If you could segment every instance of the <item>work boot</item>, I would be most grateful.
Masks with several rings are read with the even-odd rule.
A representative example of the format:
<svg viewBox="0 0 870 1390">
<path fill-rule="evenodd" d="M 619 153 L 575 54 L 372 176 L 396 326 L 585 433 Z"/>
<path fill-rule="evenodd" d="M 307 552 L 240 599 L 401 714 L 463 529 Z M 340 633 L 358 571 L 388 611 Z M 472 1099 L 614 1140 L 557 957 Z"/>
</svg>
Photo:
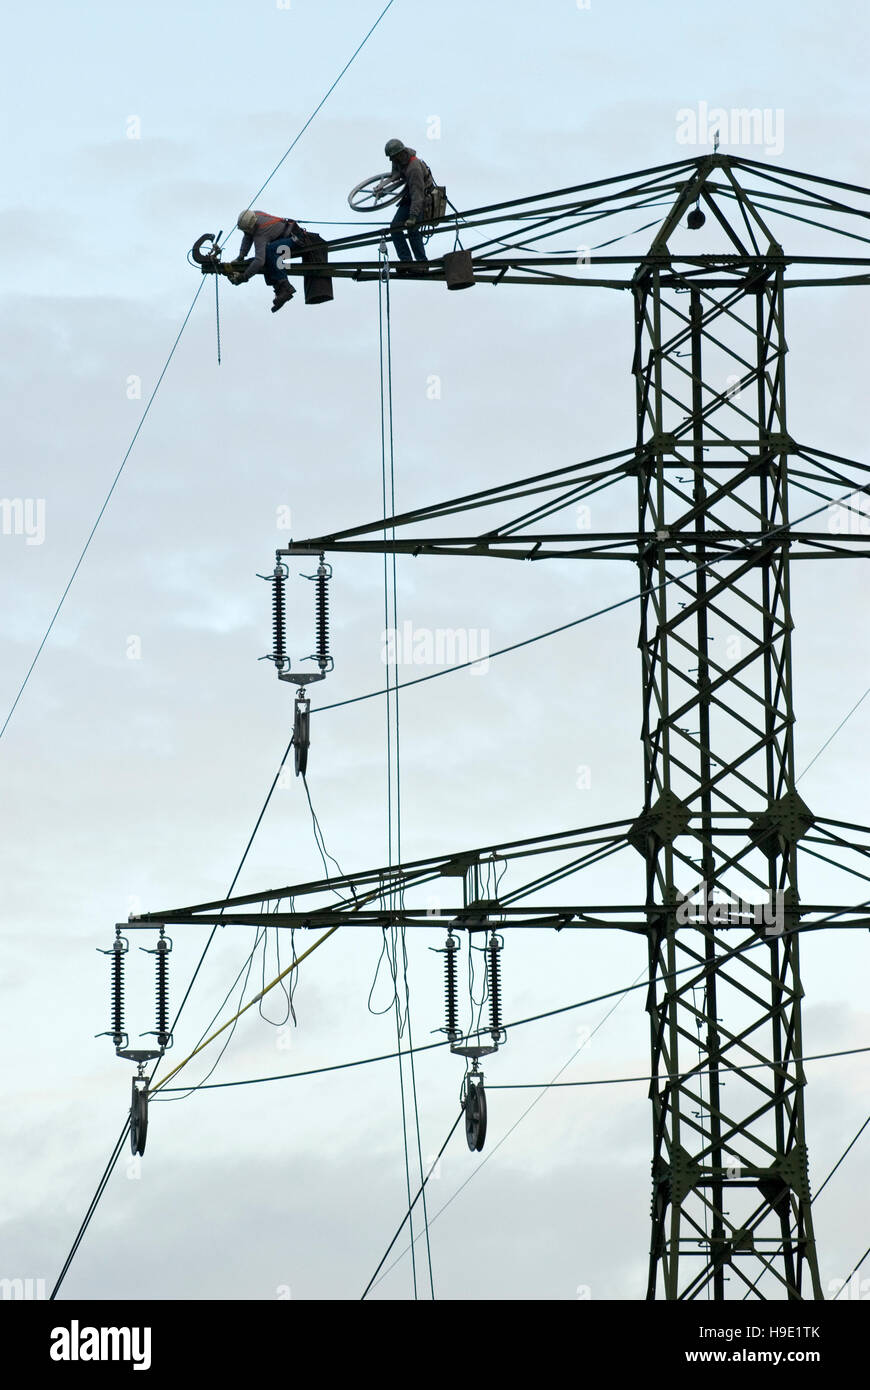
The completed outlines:
<svg viewBox="0 0 870 1390">
<path fill-rule="evenodd" d="M 295 289 L 290 285 L 288 281 L 281 281 L 275 288 L 275 295 L 273 303 L 271 307 L 271 312 L 275 313 L 286 303 L 291 299 L 295 293 Z"/>
</svg>

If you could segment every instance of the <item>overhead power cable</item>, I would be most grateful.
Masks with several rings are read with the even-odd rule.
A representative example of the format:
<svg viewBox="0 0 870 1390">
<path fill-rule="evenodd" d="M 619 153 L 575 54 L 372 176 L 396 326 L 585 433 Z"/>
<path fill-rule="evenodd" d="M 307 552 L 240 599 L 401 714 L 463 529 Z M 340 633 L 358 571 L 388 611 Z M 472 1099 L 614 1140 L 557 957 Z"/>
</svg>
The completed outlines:
<svg viewBox="0 0 870 1390">
<path fill-rule="evenodd" d="M 102 1175 L 80 1228 L 61 1269 L 53 1289 L 49 1297 L 49 1301 L 55 1300 L 58 1292 L 77 1251 L 110 1177 L 130 1130 L 130 1120 L 128 1116 Z"/>
<path fill-rule="evenodd" d="M 204 277 L 190 305 L 153 390 L 83 548 L 16 696 L 0 730 L 1 739 L 34 670 L 88 550 L 131 453 L 205 283 Z M 337 86 L 395 1 L 388 2 L 327 91 L 299 131 L 265 181 L 251 199 L 251 206 L 269 184 Z M 218 361 L 220 362 L 219 320 L 218 322 Z"/>
<path fill-rule="evenodd" d="M 469 1176 L 431 1218 L 430 1225 L 445 1211 L 508 1139 L 542 1098 L 543 1091 L 530 1104 L 490 1151 L 472 1170 Z M 596 1034 L 607 1022 L 628 994 L 640 985 L 641 981 L 648 987 L 648 980 L 641 978 L 647 974 L 646 966 L 631 986 L 621 992 L 608 1010 L 556 1073 L 554 1079 L 558 1078 Z M 410 1245 L 390 1266 L 377 1282 L 382 1281 L 409 1251 Z"/>
<path fill-rule="evenodd" d="M 395 1 L 389 0 L 338 75 L 266 179 L 250 200 L 251 207 L 266 188 L 324 105 L 341 80 L 379 25 Z"/>
<path fill-rule="evenodd" d="M 852 1148 L 870 1122 L 870 1116 L 868 1116 L 843 1152 L 811 1199 L 813 1206 L 825 1188 L 838 1170 Z M 747 1301 L 758 1285 L 766 1271 L 764 1268 L 744 1294 L 742 1301 Z M 777 1258 L 783 1253 L 785 1246 L 781 1245 L 772 1258 Z"/>
<path fill-rule="evenodd" d="M 41 655 L 76 577 L 85 558 L 149 413 L 205 283 L 203 278 L 192 300 L 131 439 L 73 569 L 44 633 L 33 658 L 0 730 L 1 740 Z"/>
<path fill-rule="evenodd" d="M 487 1086 L 488 1090 L 504 1089 L 517 1090 L 526 1089 L 545 1090 L 559 1088 L 582 1087 L 663 1081 L 681 1083 L 691 1077 L 700 1077 L 712 1074 L 714 1069 L 695 1067 L 684 1073 L 676 1074 L 664 1073 L 566 1081 L 553 1081 L 545 1083 L 492 1083 Z M 870 1053 L 870 1046 L 860 1047 L 806 1055 L 789 1059 L 795 1064 Z M 777 1063 L 763 1062 L 746 1064 L 738 1067 L 723 1063 L 716 1068 L 717 1074 L 732 1071 L 771 1070 L 776 1068 Z M 858 1135 L 853 1139 L 836 1166 L 842 1161 L 870 1119 L 868 1118 Z M 825 1180 L 824 1186 L 833 1174 L 834 1169 Z"/>
<path fill-rule="evenodd" d="M 166 1092 L 221 1089 L 317 1076 L 396 1059 L 401 1055 L 408 1056 L 407 1050 L 402 1053 L 395 1052 L 289 1073 L 212 1083 L 202 1083 L 192 1087 L 166 1088 Z M 563 1087 L 603 1086 L 631 1083 L 648 1083 L 655 1080 L 683 1083 L 687 1078 L 710 1075 L 712 1069 L 696 1067 L 684 1073 L 615 1077 L 605 1077 L 572 1082 L 489 1084 L 486 1090 L 503 1089 L 547 1089 Z M 870 1046 L 800 1056 L 792 1059 L 795 1064 L 837 1058 L 870 1052 Z M 752 1063 L 738 1068 L 726 1064 L 717 1069 L 721 1072 L 738 1070 L 771 1069 L 771 1063 Z M 414 1055 L 450 1046 L 447 1040 L 414 1046 Z M 564 1010 L 557 1010 L 506 1026 L 516 1028 L 524 1022 L 540 1021 Z M 567 1007 L 573 1009 L 587 1006 L 588 1000 Z M 479 1029 L 468 1035 L 474 1037 L 488 1030 Z M 864 1126 L 849 1146 L 851 1148 Z M 823 1188 L 834 1172 L 822 1184 Z M 846 1156 L 848 1148 L 839 1161 Z"/>
<path fill-rule="evenodd" d="M 870 1115 L 868 1115 L 856 1134 L 847 1146 L 814 1195 L 813 1200 L 815 1202 L 833 1177 L 845 1159 L 852 1148 L 870 1123 Z M 847 1054 L 829 1054 L 832 1055 L 849 1055 Z"/>
<path fill-rule="evenodd" d="M 424 1192 L 427 1184 L 464 1114 L 464 1110 L 460 1110 L 458 1115 L 415 1196 L 387 1248 L 370 1280 L 361 1296 L 363 1302 L 374 1283 L 383 1265 L 405 1225 L 411 1218 L 413 1208 Z M 428 1225 L 426 1229 L 428 1239 Z"/>
<path fill-rule="evenodd" d="M 634 989 L 647 986 L 648 981 L 644 980 L 639 984 L 635 984 L 623 991 L 620 997 L 588 1037 L 559 1070 L 551 1082 L 530 1084 L 540 1092 L 498 1142 L 472 1171 L 470 1175 L 430 1219 L 430 1226 L 436 1221 L 509 1137 L 549 1090 L 565 1086 L 602 1085 L 642 1082 L 648 1084 L 654 1080 L 682 1083 L 689 1077 L 699 1075 L 697 1067 L 681 1075 L 640 1076 L 620 1078 L 606 1078 L 584 1082 L 559 1082 L 558 1078 L 570 1064 L 594 1034 L 610 1017 L 623 997 Z M 870 1053 L 870 1046 L 810 1055 L 792 1060 L 799 1063 L 854 1055 L 858 1053 Z M 864 1129 L 863 1125 L 822 1185 L 824 1187 Z M 384 1279 L 408 1252 L 408 1246 L 380 1277 Z M 769 1069 L 769 1063 L 754 1063 L 736 1070 Z M 502 1086 L 491 1082 L 486 1090 L 505 1089 L 524 1089 L 526 1086 Z M 720 1072 L 735 1070 L 729 1066 L 721 1066 Z"/>
<path fill-rule="evenodd" d="M 854 1274 L 856 1274 L 870 1254 L 870 1245 L 861 1257 L 841 1285 L 834 1297 L 833 1301 L 839 1298 L 841 1292 L 848 1284 Z"/>
<path fill-rule="evenodd" d="M 796 782 L 801 780 L 806 774 L 860 706 L 870 693 L 870 685 L 841 721 L 829 737 L 818 750 L 796 779 Z"/>
<path fill-rule="evenodd" d="M 124 1139 L 129 1132 L 129 1117 L 128 1119 L 121 1140 L 116 1144 L 95 1196 L 90 1205 L 56 1284 L 55 1293 L 59 1289 L 96 1209 L 98 1203 L 107 1184 L 122 1149 Z M 231 894 L 241 873 L 255 838 L 279 780 L 281 773 L 293 747 L 292 738 L 286 748 L 280 764 L 268 792 L 231 883 L 227 897 Z M 179 1020 L 218 929 L 216 924 L 211 930 L 183 997 L 174 1018 L 171 1031 L 175 1031 Z M 300 956 L 268 987 L 260 992 L 250 1003 L 255 1003 L 285 976 L 299 964 Z M 201 1037 L 195 1049 L 180 1065 L 181 1067 L 206 1045 Z M 200 1082 L 192 1087 L 170 1088 L 175 1091 L 191 1092 L 201 1088 L 205 1083 Z M 306 783 L 306 792 L 316 830 L 320 830 Z M 159 1058 L 147 1082 L 150 1092 L 160 1060 Z M 241 1009 L 217 1033 L 223 1032 L 226 1027 L 235 1022 L 245 1009 Z M 338 928 L 333 928 L 304 954 L 308 954 Z M 154 1089 L 161 1090 L 170 1077 L 176 1074 L 179 1066 Z M 255 946 L 239 974 L 251 963 L 256 946 L 256 941 Z M 322 840 L 322 831 L 321 840 L 317 841 L 319 848 Z M 212 1075 L 213 1068 L 207 1075 Z M 233 988 L 239 977 L 237 976 Z M 340 866 L 336 865 L 341 873 Z"/>
<path fill-rule="evenodd" d="M 113 1150 L 95 1195 L 87 1211 L 50 1297 L 55 1297 L 63 1281 L 87 1229 L 117 1161 L 130 1128 L 129 1115 L 121 1136 Z M 239 877 L 280 776 L 281 768 L 279 766 L 233 878 L 230 888 L 230 893 Z M 216 924 L 211 930 L 175 1015 L 171 1031 L 175 1029 L 218 929 Z M 288 757 L 292 746 L 292 741 L 285 751 L 281 767 Z M 159 1065 L 159 1059 L 149 1078 L 149 1088 Z"/>
<path fill-rule="evenodd" d="M 29 680 L 92 540 L 139 434 L 205 283 L 204 277 L 190 305 L 134 434 L 84 547 L 31 664 L 0 731 L 1 739 Z M 116 1144 L 99 1185 L 54 1288 L 52 1298 L 56 1296 L 95 1211 L 122 1148 L 130 1126 L 129 1117 L 120 1140 Z M 389 1 L 335 80 L 251 201 L 255 201 L 264 190 L 305 132 L 394 2 Z M 288 745 L 244 852 L 227 896 L 231 893 L 239 876 L 292 747 L 292 740 Z M 173 1030 L 177 1024 L 216 933 L 216 925 L 210 933 L 175 1016 Z M 157 1069 L 156 1065 L 149 1079 L 149 1087 Z"/>
<path fill-rule="evenodd" d="M 740 552 L 731 552 L 710 559 L 679 574 L 656 583 L 575 619 L 489 653 L 485 658 L 477 658 L 456 664 L 434 672 L 402 682 L 392 688 L 396 691 L 437 679 L 457 671 L 480 665 L 482 660 L 490 660 L 555 636 L 633 603 L 644 597 L 658 593 L 675 583 L 680 583 L 703 571 L 708 571 L 725 559 L 736 560 Z M 765 543 L 781 531 L 788 530 L 828 509 L 831 505 L 841 505 L 863 488 L 854 488 L 836 499 L 832 499 L 800 517 L 765 533 Z M 327 711 L 378 698 L 385 694 L 381 688 L 367 693 L 318 707 L 313 713 L 321 714 Z M 843 722 L 850 717 L 853 709 Z"/>
<path fill-rule="evenodd" d="M 220 1089 L 243 1085 L 262 1084 L 337 1071 L 387 1060 L 395 1060 L 399 1053 L 389 1053 L 338 1064 L 296 1072 L 263 1077 L 245 1078 L 233 1081 L 197 1085 L 196 1090 Z M 648 979 L 639 982 L 517 1020 L 505 1023 L 504 1027 L 512 1030 L 599 1003 L 621 998 L 636 990 L 648 988 Z M 693 963 L 662 975 L 662 981 L 670 981 L 698 969 L 697 964 Z M 797 1061 L 820 1060 L 824 1057 L 835 1057 L 870 1050 L 869 1047 L 793 1059 Z M 414 1046 L 415 1055 L 449 1046 L 447 1040 Z M 765 944 L 761 940 L 747 943 L 731 952 L 732 956 L 743 956 Z M 697 1072 L 696 1068 L 690 1071 L 666 1078 L 672 1081 L 682 1081 Z M 646 1077 L 614 1078 L 618 1082 L 636 1080 L 650 1080 L 654 1078 Z M 490 1030 L 478 1028 L 467 1036 L 473 1037 Z M 192 1089 L 187 1087 L 176 1088 L 168 1087 L 167 1092 Z M 750 1066 L 765 1068 L 772 1064 L 763 1063 Z M 549 1083 L 530 1083 L 536 1089 Z M 607 1084 L 605 1080 L 596 1084 Z M 787 930 L 783 936 L 791 934 Z"/>
</svg>

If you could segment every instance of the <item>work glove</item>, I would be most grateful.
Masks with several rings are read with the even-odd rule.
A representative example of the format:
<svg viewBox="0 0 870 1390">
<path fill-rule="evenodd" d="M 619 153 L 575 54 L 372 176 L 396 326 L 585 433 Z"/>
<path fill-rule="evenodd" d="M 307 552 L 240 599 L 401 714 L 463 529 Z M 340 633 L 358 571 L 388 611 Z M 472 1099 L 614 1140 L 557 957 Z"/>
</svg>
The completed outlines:
<svg viewBox="0 0 870 1390">
<path fill-rule="evenodd" d="M 249 266 L 251 264 L 245 259 L 240 257 L 228 264 L 229 277 L 232 284 L 237 285 L 245 283 L 251 278 Z"/>
<path fill-rule="evenodd" d="M 405 229 L 409 231 L 414 230 L 417 226 L 417 217 L 411 217 L 405 220 Z"/>
</svg>

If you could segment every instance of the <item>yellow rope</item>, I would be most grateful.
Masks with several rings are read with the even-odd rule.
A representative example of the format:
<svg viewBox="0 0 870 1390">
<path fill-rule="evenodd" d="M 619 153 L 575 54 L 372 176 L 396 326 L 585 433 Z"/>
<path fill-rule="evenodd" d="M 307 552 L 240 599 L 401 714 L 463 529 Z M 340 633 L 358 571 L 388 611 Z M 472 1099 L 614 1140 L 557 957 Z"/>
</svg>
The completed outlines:
<svg viewBox="0 0 870 1390">
<path fill-rule="evenodd" d="M 261 999 L 308 956 L 340 928 L 336 925 L 330 929 L 311 946 L 298 957 L 268 985 L 257 994 L 208 1038 L 202 1042 L 152 1089 L 150 1095 L 154 1094 L 164 1086 L 194 1057 L 237 1020 L 240 1016 Z"/>
</svg>

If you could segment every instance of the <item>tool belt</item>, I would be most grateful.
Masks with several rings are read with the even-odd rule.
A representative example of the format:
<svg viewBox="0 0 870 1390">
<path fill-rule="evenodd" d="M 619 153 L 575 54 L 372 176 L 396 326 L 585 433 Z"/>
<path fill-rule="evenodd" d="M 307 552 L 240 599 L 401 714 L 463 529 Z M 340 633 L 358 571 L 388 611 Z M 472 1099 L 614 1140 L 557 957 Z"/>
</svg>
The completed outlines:
<svg viewBox="0 0 870 1390">
<path fill-rule="evenodd" d="M 426 191 L 424 207 L 424 221 L 434 226 L 445 217 L 447 209 L 447 202 L 446 187 L 434 184 Z"/>
</svg>

